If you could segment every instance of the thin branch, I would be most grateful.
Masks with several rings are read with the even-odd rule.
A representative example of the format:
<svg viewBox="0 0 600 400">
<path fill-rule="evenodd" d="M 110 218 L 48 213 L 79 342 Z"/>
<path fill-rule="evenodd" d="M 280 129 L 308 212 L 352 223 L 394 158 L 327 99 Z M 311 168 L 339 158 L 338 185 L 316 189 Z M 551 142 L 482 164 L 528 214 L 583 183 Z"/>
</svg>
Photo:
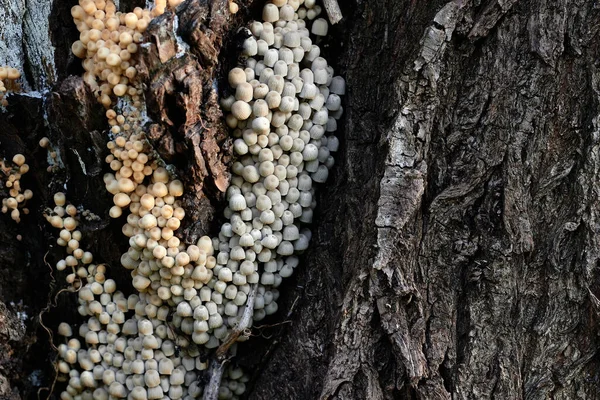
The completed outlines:
<svg viewBox="0 0 600 400">
<path fill-rule="evenodd" d="M 254 284 L 251 289 L 247 297 L 247 302 L 242 316 L 237 324 L 230 333 L 222 345 L 217 349 L 216 354 L 217 358 L 221 358 L 225 356 L 230 347 L 235 343 L 240 335 L 249 327 L 253 317 L 254 301 L 255 293 L 256 295 L 257 284 Z"/>
<path fill-rule="evenodd" d="M 203 400 L 217 400 L 219 391 L 220 384 L 226 360 L 220 361 L 218 359 L 214 359 L 211 364 L 209 373 L 210 375 L 210 381 L 204 389 Z"/>
<path fill-rule="evenodd" d="M 343 16 L 339 7 L 337 0 L 323 0 L 323 3 L 327 12 L 330 22 L 332 25 L 338 23 L 343 17 Z"/>
<path fill-rule="evenodd" d="M 226 339 L 217 350 L 209 371 L 210 380 L 208 384 L 204 389 L 203 400 L 217 400 L 224 367 L 227 361 L 227 354 L 230 348 L 237 340 L 242 333 L 249 327 L 252 320 L 254 305 L 254 300 L 258 284 L 253 284 L 247 298 L 247 302 L 242 316 L 236 325 L 229 334 Z"/>
</svg>

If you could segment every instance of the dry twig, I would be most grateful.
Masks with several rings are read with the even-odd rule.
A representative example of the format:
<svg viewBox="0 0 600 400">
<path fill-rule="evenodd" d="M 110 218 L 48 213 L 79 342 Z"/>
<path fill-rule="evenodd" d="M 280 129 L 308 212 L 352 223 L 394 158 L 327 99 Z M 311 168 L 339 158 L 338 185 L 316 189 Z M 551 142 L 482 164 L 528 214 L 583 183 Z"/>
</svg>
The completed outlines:
<svg viewBox="0 0 600 400">
<path fill-rule="evenodd" d="M 339 7 L 337 0 L 323 0 L 323 3 L 328 15 L 330 23 L 335 24 L 339 22 L 343 17 L 343 16 Z"/>
<path fill-rule="evenodd" d="M 214 358 L 211 364 L 210 371 L 210 380 L 204 391 L 203 400 L 217 400 L 221 380 L 225 364 L 228 360 L 227 355 L 229 349 L 237 340 L 240 335 L 248 328 L 252 320 L 254 305 L 254 299 L 257 288 L 257 284 L 253 284 L 251 288 L 243 314 L 238 323 L 233 329 L 224 342 L 217 350 Z"/>
</svg>

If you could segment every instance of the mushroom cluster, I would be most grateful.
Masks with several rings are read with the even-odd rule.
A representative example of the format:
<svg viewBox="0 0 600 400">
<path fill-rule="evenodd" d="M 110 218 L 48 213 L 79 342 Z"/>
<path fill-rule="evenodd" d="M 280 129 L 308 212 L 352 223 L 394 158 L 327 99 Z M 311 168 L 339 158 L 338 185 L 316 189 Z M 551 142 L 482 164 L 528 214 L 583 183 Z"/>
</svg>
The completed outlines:
<svg viewBox="0 0 600 400">
<path fill-rule="evenodd" d="M 221 106 L 227 111 L 226 122 L 231 129 L 234 138 L 233 149 L 237 158 L 232 167 L 233 177 L 227 192 L 228 205 L 225 209 L 225 216 L 229 221 L 222 225 L 218 240 L 215 271 L 227 285 L 245 283 L 240 274 L 246 278 L 247 283 L 259 283 L 258 290 L 254 303 L 254 320 L 258 321 L 277 311 L 277 290 L 283 279 L 290 276 L 299 262 L 297 255 L 303 253 L 308 247 L 312 232 L 303 226 L 312 222 L 315 205 L 315 184 L 325 182 L 334 163 L 332 152 L 338 151 L 339 141 L 333 134 L 337 128 L 337 121 L 343 112 L 340 95 L 345 94 L 345 83 L 343 77 L 335 76 L 333 69 L 320 54 L 320 48 L 311 40 L 327 34 L 327 21 L 318 17 L 322 9 L 311 0 L 300 1 L 278 0 L 263 6 L 263 22 L 253 21 L 243 46 L 243 54 L 247 57 L 244 67 L 236 67 L 229 72 L 228 80 L 234 94 L 221 100 Z"/>
<path fill-rule="evenodd" d="M 47 220 L 60 231 L 57 243 L 66 248 L 68 256 L 56 264 L 57 270 L 62 271 L 68 268 L 71 272 L 67 277 L 67 281 L 78 293 L 78 312 L 88 320 L 80 325 L 76 335 L 69 324 L 61 323 L 58 328 L 58 334 L 66 338 L 58 347 L 59 360 L 56 367 L 60 373 L 59 379 L 69 382 L 60 396 L 61 400 L 86 399 L 103 400 L 125 398 L 135 400 L 158 399 L 194 399 L 202 395 L 203 389 L 199 377 L 207 367 L 208 357 L 196 346 L 190 346 L 188 339 L 175 328 L 171 309 L 158 296 L 143 292 L 126 296 L 118 290 L 114 280 L 106 278 L 106 265 L 94 264 L 92 254 L 80 248 L 81 232 L 77 229 L 79 222 L 78 208 L 66 203 L 64 192 L 54 194 L 55 207 L 46 214 Z M 223 399 L 235 399 L 245 391 L 245 383 L 249 378 L 238 368 L 230 366 L 219 390 Z"/>
<path fill-rule="evenodd" d="M 18 84 L 17 86 L 16 80 L 20 78 L 21 74 L 16 68 L 12 68 L 8 66 L 0 66 L 0 106 L 6 106 L 8 103 L 4 97 L 6 92 L 9 90 L 13 90 L 18 89 Z"/>
<path fill-rule="evenodd" d="M 29 165 L 25 163 L 26 160 L 23 154 L 16 154 L 12 160 L 12 164 L 7 164 L 4 160 L 0 160 L 0 168 L 7 178 L 4 184 L 9 190 L 9 197 L 2 199 L 2 206 L 1 211 L 5 214 L 10 211 L 11 218 L 18 223 L 20 222 L 21 212 L 24 214 L 29 214 L 29 209 L 25 207 L 26 201 L 31 199 L 33 197 L 33 193 L 31 190 L 27 189 L 22 192 L 20 178 L 29 171 Z"/>
<path fill-rule="evenodd" d="M 233 271 L 219 267 L 213 246 L 219 242 L 204 236 L 197 243 L 189 245 L 182 243 L 176 234 L 185 215 L 179 199 L 183 194 L 183 185 L 181 181 L 172 178 L 165 168 L 156 160 L 146 140 L 136 110 L 126 110 L 118 115 L 112 110 L 108 110 L 107 114 L 116 138 L 107 144 L 111 152 L 106 161 L 114 172 L 105 175 L 104 180 L 107 189 L 113 196 L 113 206 L 109 212 L 111 217 L 118 218 L 127 210 L 127 220 L 121 231 L 129 238 L 130 249 L 121 257 L 121 264 L 132 272 L 133 286 L 140 292 L 155 297 L 159 307 L 164 306 L 173 309 L 173 325 L 191 338 L 191 342 L 215 349 L 228 334 L 228 328 L 234 325 L 246 302 L 251 283 L 259 282 L 253 263 L 250 268 Z M 277 298 L 277 293 L 270 298 Z"/>
<path fill-rule="evenodd" d="M 66 247 L 67 257 L 57 262 L 56 267 L 57 271 L 63 271 L 68 268 L 71 272 L 66 278 L 67 282 L 76 289 L 80 288 L 83 278 L 86 278 L 90 272 L 88 268 L 89 265 L 96 274 L 96 266 L 92 264 L 93 258 L 92 254 L 88 251 L 83 250 L 80 246 L 82 238 L 82 233 L 77 229 L 79 224 L 79 213 L 76 207 L 70 204 L 66 204 L 66 198 L 65 194 L 61 192 L 54 193 L 53 199 L 55 206 L 51 209 L 47 209 L 44 216 L 49 224 L 55 228 L 60 229 L 59 236 L 56 241 L 59 246 Z M 103 283 L 105 278 L 98 275 L 96 280 Z M 104 274 L 103 269 L 100 273 Z"/>
<path fill-rule="evenodd" d="M 220 105 L 227 112 L 226 123 L 232 131 L 235 160 L 224 215 L 226 219 L 217 237 L 202 237 L 195 243 L 182 243 L 177 234 L 185 213 L 180 200 L 185 186 L 172 175 L 147 142 L 142 119 L 144 105 L 139 88 L 134 83 L 130 57 L 151 17 L 163 13 L 166 3 L 157 1 L 153 11 L 137 9 L 132 13 L 117 13 L 111 0 L 83 0 L 71 10 L 82 36 L 73 46 L 73 53 L 84 59 L 85 80 L 98 94 L 98 100 L 106 106 L 111 137 L 106 160 L 112 171 L 103 177 L 107 191 L 113 195 L 112 218 L 126 217 L 121 231 L 129 239 L 129 248 L 119 262 L 130 271 L 136 293 L 127 297 L 116 289 L 115 281 L 105 278 L 106 267 L 93 264 L 91 254 L 80 249 L 77 208 L 66 206 L 63 193 L 55 196 L 56 207 L 47 213 L 48 222 L 60 230 L 58 244 L 67 248 L 68 256 L 56 264 L 59 270 L 71 269 L 66 281 L 79 291 L 79 313 L 89 319 L 78 330 L 82 340 L 72 338 L 60 346 L 59 371 L 69 375 L 69 384 L 61 398 L 129 398 L 133 399 L 196 398 L 203 392 L 196 379 L 206 368 L 206 350 L 230 345 L 232 333 L 252 311 L 248 327 L 278 310 L 279 286 L 299 265 L 299 257 L 308 247 L 312 232 L 305 225 L 312 223 L 316 185 L 326 181 L 340 143 L 334 134 L 343 111 L 340 96 L 345 95 L 345 83 L 320 54 L 319 37 L 326 35 L 328 26 L 314 0 L 276 0 L 263 6 L 263 22 L 252 21 L 243 45 L 244 65 L 231 70 L 228 75 L 232 95 L 223 98 Z M 236 367 L 224 372 L 218 398 L 235 399 L 244 392 L 246 376 Z M 59 330 L 69 339 L 74 332 L 65 323 Z M 111 95 L 125 99 L 114 108 Z M 242 341 L 249 337 L 235 335 L 233 340 Z M 112 65 L 108 57 L 120 61 Z"/>
<path fill-rule="evenodd" d="M 79 5 L 72 7 L 71 13 L 80 35 L 79 39 L 72 44 L 72 51 L 75 56 L 83 59 L 82 64 L 85 72 L 83 77 L 85 81 L 96 94 L 98 100 L 107 108 L 111 106 L 112 102 L 111 95 L 121 97 L 127 94 L 131 97 L 136 106 L 140 107 L 141 89 L 132 83 L 137 74 L 133 61 L 133 56 L 138 50 L 138 44 L 142 42 L 143 34 L 152 18 L 163 14 L 167 5 L 167 0 L 156 0 L 153 10 L 136 7 L 132 12 L 126 13 L 118 12 L 113 0 L 79 0 Z M 169 7 L 175 7 L 184 0 L 168 0 Z"/>
</svg>

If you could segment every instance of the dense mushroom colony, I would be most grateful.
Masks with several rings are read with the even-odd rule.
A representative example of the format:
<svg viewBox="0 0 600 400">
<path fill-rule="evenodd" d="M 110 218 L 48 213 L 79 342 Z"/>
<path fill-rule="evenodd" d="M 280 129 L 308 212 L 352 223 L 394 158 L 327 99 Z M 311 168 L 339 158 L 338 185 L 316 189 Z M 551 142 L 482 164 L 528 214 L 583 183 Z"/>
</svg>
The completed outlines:
<svg viewBox="0 0 600 400">
<path fill-rule="evenodd" d="M 300 226 L 311 222 L 316 204 L 313 183 L 324 183 L 335 160 L 330 153 L 338 150 L 339 142 L 333 134 L 342 111 L 340 96 L 346 92 L 343 78 L 334 76 L 333 70 L 320 55 L 320 48 L 310 40 L 310 31 L 317 37 L 327 34 L 327 22 L 318 16 L 322 10 L 312 1 L 294 1 L 282 0 L 266 4 L 263 10 L 263 22 L 253 21 L 243 46 L 243 53 L 247 58 L 245 68 L 237 67 L 229 71 L 228 80 L 234 93 L 220 102 L 227 112 L 226 123 L 233 131 L 234 142 L 233 147 L 237 159 L 232 166 L 233 177 L 227 192 L 228 206 L 225 210 L 225 217 L 230 221 L 222 225 L 218 240 L 215 273 L 222 288 L 215 286 L 215 291 L 228 290 L 223 301 L 226 306 L 231 302 L 236 287 L 243 288 L 248 284 L 258 283 L 258 290 L 254 303 L 254 320 L 258 321 L 277 311 L 278 288 L 283 278 L 290 277 L 299 261 L 296 255 L 307 249 L 311 235 L 309 230 Z M 304 17 L 313 23 L 309 32 Z M 228 326 L 236 320 L 227 319 Z"/>
<path fill-rule="evenodd" d="M 200 397 L 203 389 L 199 382 L 200 373 L 207 368 L 207 360 L 195 346 L 189 346 L 184 337 L 176 334 L 171 325 L 171 309 L 156 296 L 143 292 L 126 296 L 117 290 L 115 281 L 106 277 L 106 265 L 93 263 L 93 255 L 81 248 L 82 233 L 77 229 L 79 222 L 79 215 L 76 207 L 66 203 L 65 194 L 59 192 L 54 195 L 55 208 L 46 212 L 46 218 L 53 227 L 60 229 L 58 244 L 65 247 L 68 255 L 56 264 L 58 271 L 68 270 L 67 281 L 78 291 L 79 313 L 89 319 L 79 327 L 78 334 L 81 339 L 76 339 L 71 325 L 60 323 L 58 333 L 66 338 L 66 342 L 58 346 L 59 358 L 57 369 L 62 374 L 60 378 L 68 382 L 66 390 L 61 393 L 61 400 L 82 399 L 99 400 L 125 398 L 134 400 L 155 399 L 188 399 Z M 221 391 L 225 398 L 232 398 L 244 392 L 247 378 L 240 369 L 231 367 L 221 384 Z"/>
<path fill-rule="evenodd" d="M 5 98 L 4 99 L 5 93 L 9 90 L 13 90 L 18 89 L 18 85 L 15 81 L 20 78 L 21 74 L 16 68 L 12 68 L 8 66 L 0 66 L 0 106 L 5 106 L 8 104 Z"/>
<path fill-rule="evenodd" d="M 136 107 L 141 107 L 140 99 L 141 89 L 132 83 L 137 73 L 132 61 L 132 56 L 138 51 L 138 44 L 142 42 L 143 34 L 152 18 L 163 14 L 167 6 L 167 0 L 156 0 L 153 10 L 136 7 L 133 12 L 127 13 L 118 12 L 112 0 L 80 0 L 79 5 L 72 8 L 71 13 L 81 38 L 72 44 L 72 52 L 78 57 L 83 59 L 82 64 L 85 71 L 83 78 L 96 94 L 99 101 L 106 107 L 110 107 L 112 103 L 111 95 L 121 97 L 127 94 L 131 97 Z M 174 8 L 184 0 L 168 0 L 168 6 Z"/>
<path fill-rule="evenodd" d="M 20 181 L 21 177 L 29 171 L 29 166 L 25 162 L 25 157 L 21 154 L 16 154 L 12 160 L 12 164 L 8 164 L 4 161 L 0 159 L 0 168 L 7 178 L 4 184 L 9 190 L 9 197 L 2 199 L 2 213 L 10 213 L 11 218 L 19 224 L 22 211 L 24 215 L 29 213 L 29 209 L 24 207 L 27 200 L 31 199 L 33 195 L 32 191 L 28 189 L 22 192 L 21 184 Z"/>
<path fill-rule="evenodd" d="M 127 217 L 121 232 L 129 239 L 129 249 L 120 259 L 122 266 L 131 271 L 133 285 L 138 292 L 127 297 L 116 289 L 115 281 L 105 278 L 106 266 L 93 264 L 91 253 L 81 250 L 77 208 L 66 204 L 64 193 L 55 194 L 55 208 L 47 213 L 47 220 L 60 231 L 58 244 L 66 247 L 68 256 L 56 264 L 59 270 L 69 269 L 67 280 L 78 292 L 80 314 L 89 318 L 79 329 L 81 340 L 74 338 L 71 326 L 62 323 L 58 332 L 70 339 L 59 347 L 58 371 L 69 375 L 69 384 L 61 399 L 82 399 L 129 398 L 134 400 L 196 398 L 204 391 L 197 378 L 207 367 L 209 349 L 226 346 L 231 355 L 237 346 L 230 347 L 233 330 L 241 331 L 278 310 L 279 285 L 299 264 L 298 255 L 307 249 L 312 234 L 304 225 L 312 222 L 315 199 L 315 183 L 325 183 L 340 142 L 333 134 L 342 111 L 340 96 L 345 93 L 345 81 L 334 73 L 311 38 L 327 35 L 327 21 L 318 17 L 322 9 L 312 0 L 277 0 L 264 6 L 262 22 L 253 21 L 243 46 L 246 65 L 232 69 L 227 77 L 233 93 L 220 102 L 227 114 L 226 123 L 232 129 L 234 155 L 231 184 L 226 193 L 228 204 L 218 238 L 201 237 L 196 244 L 182 243 L 177 233 L 185 214 L 179 199 L 184 193 L 184 184 L 172 176 L 146 140 L 141 114 L 144 107 L 141 89 L 133 80 L 136 74 L 131 59 L 151 18 L 164 12 L 164 1 L 152 10 L 135 9 L 133 13 L 118 13 L 111 0 L 82 0 L 71 11 L 81 35 L 72 52 L 84 59 L 85 79 L 105 107 L 112 137 L 107 146 L 111 154 L 105 159 L 112 171 L 103 177 L 107 191 L 113 195 L 112 218 Z M 247 378 L 238 368 L 230 368 L 224 373 L 218 393 L 219 399 L 235 399 L 244 392 Z M 234 336 L 234 341 L 244 341 L 248 336 Z M 114 96 L 124 99 L 115 106 Z M 170 7 L 180 3 L 169 1 Z"/>
</svg>

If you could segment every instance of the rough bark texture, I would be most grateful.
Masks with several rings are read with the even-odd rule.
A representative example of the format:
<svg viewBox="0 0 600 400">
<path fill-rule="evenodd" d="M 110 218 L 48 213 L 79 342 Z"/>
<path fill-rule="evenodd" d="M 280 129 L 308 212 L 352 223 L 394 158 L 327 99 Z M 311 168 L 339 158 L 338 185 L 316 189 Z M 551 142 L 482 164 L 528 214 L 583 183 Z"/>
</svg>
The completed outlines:
<svg viewBox="0 0 600 400">
<path fill-rule="evenodd" d="M 345 19 L 331 30 L 326 56 L 348 82 L 341 152 L 328 184 L 321 191 L 312 244 L 298 275 L 285 284 L 279 315 L 253 329 L 254 338 L 240 347 L 239 359 L 254 374 L 249 399 L 600 399 L 599 319 L 600 195 L 600 75 L 598 71 L 600 12 L 593 2 L 580 0 L 484 1 L 365 1 L 339 2 Z M 111 264 L 121 286 L 129 281 L 118 264 L 120 225 L 107 219 L 109 199 L 102 186 L 106 138 L 102 112 L 81 80 L 71 75 L 82 71 L 67 49 L 77 32 L 68 26 L 70 2 L 55 1 L 49 16 L 57 79 L 40 80 L 30 48 L 11 43 L 25 64 L 30 87 L 42 91 L 48 82 L 53 85 L 43 97 L 13 95 L 7 111 L 0 111 L 0 155 L 7 157 L 23 151 L 32 167 L 22 184 L 35 192 L 30 214 L 19 225 L 0 215 L 0 398 L 36 398 L 37 388 L 51 385 L 53 351 L 37 316 L 51 301 L 55 305 L 43 319 L 52 330 L 61 318 L 75 319 L 72 297 L 62 294 L 53 302 L 63 277 L 54 282 L 44 256 L 52 265 L 55 239 L 39 214 L 55 190 L 66 188 L 70 199 L 102 217 L 102 221 L 84 223 L 84 235 L 92 251 Z M 178 171 L 192 171 L 186 184 L 194 190 L 187 207 L 195 222 L 186 230 L 191 237 L 210 230 L 230 154 L 215 102 L 213 85 L 236 60 L 236 28 L 254 14 L 246 1 L 234 20 L 219 14 L 222 2 L 196 1 L 197 9 L 180 10 L 175 29 L 173 15 L 165 15 L 153 29 L 156 39 L 143 60 L 147 68 L 149 113 L 156 125 L 156 145 L 162 157 L 174 159 Z M 53 173 L 47 172 L 47 151 L 35 145 L 42 136 L 49 136 L 61 160 Z M 191 47 L 190 55 L 177 58 L 177 35 Z M 189 23 L 192 17 L 202 19 L 201 27 Z"/>
<path fill-rule="evenodd" d="M 393 398 L 422 399 L 598 399 L 598 232 L 598 71 L 598 11 L 591 3 L 579 1 L 485 2 L 360 2 L 344 9 L 347 20 L 342 60 L 350 90 L 347 98 L 344 153 L 338 170 L 322 196 L 316 238 L 304 272 L 297 281 L 303 288 L 296 310 L 256 382 L 252 398 L 389 399 Z"/>
</svg>

